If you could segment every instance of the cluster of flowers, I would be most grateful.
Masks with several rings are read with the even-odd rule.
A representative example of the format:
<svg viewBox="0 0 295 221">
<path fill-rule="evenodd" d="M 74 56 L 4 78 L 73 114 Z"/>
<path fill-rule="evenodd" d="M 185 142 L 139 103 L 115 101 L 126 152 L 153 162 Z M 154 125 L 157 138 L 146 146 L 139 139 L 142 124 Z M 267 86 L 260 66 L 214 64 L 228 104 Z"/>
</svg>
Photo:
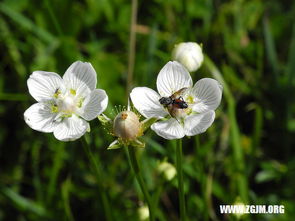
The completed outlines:
<svg viewBox="0 0 295 221">
<path fill-rule="evenodd" d="M 177 45 L 173 52 L 173 61 L 169 61 L 159 72 L 156 83 L 158 92 L 146 87 L 135 87 L 129 95 L 136 110 L 147 119 L 140 122 L 140 116 L 132 111 L 129 104 L 126 111 L 120 112 L 113 121 L 103 114 L 108 104 L 108 97 L 105 91 L 101 89 L 96 89 L 97 79 L 97 74 L 90 63 L 78 61 L 73 63 L 66 71 L 62 79 L 58 74 L 52 72 L 34 71 L 27 81 L 29 92 L 37 102 L 27 109 L 24 114 L 25 122 L 34 130 L 48 133 L 52 132 L 57 139 L 63 141 L 70 141 L 78 139 L 90 129 L 88 122 L 97 117 L 104 124 L 111 125 L 112 132 L 118 139 L 110 145 L 109 149 L 119 148 L 123 143 L 138 146 L 145 146 L 139 139 L 148 126 L 160 136 L 166 139 L 179 139 L 185 136 L 192 136 L 205 132 L 213 123 L 215 116 L 215 109 L 219 106 L 222 95 L 222 87 L 216 80 L 209 78 L 204 78 L 198 81 L 193 85 L 192 79 L 189 72 L 195 71 L 199 68 L 203 61 L 202 49 L 198 44 L 189 42 Z"/>
</svg>

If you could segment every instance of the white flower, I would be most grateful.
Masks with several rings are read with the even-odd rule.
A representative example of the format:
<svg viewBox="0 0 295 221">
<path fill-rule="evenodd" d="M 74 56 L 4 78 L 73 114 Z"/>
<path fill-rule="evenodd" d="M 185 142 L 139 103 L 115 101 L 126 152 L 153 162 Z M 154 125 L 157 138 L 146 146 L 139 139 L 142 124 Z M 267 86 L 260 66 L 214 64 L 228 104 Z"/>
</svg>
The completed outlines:
<svg viewBox="0 0 295 221">
<path fill-rule="evenodd" d="M 158 75 L 157 80 L 157 87 L 158 93 L 151 89 L 146 87 L 138 87 L 133 89 L 130 95 L 132 101 L 135 107 L 141 114 L 147 118 L 155 117 L 163 120 L 161 120 L 153 124 L 151 127 L 158 135 L 166 139 L 179 139 L 185 136 L 193 136 L 205 132 L 210 127 L 214 120 L 215 116 L 214 110 L 219 106 L 222 95 L 222 86 L 216 80 L 209 78 L 204 78 L 196 82 L 194 86 L 190 75 L 186 69 L 182 65 L 175 61 L 173 62 L 169 61 L 162 69 Z M 173 98 L 170 104 L 165 106 L 161 104 L 159 100 L 164 97 L 165 98 Z M 177 95 L 174 93 L 180 91 L 182 92 Z M 181 109 L 181 104 L 183 105 Z"/>
<path fill-rule="evenodd" d="M 89 124 L 87 121 L 93 120 L 107 108 L 108 98 L 104 90 L 100 89 L 96 89 L 97 80 L 97 76 L 95 71 L 91 64 L 86 62 L 76 61 L 68 68 L 62 78 L 57 74 L 52 72 L 36 71 L 31 74 L 27 82 L 29 92 L 38 103 L 36 103 L 26 110 L 24 114 L 25 121 L 32 129 L 47 133 L 53 132 L 55 137 L 59 140 L 64 141 L 71 141 L 80 138 L 89 128 Z"/>
<path fill-rule="evenodd" d="M 204 59 L 204 57 L 202 52 L 202 48 L 197 43 L 193 42 L 184 42 L 176 45 L 172 53 L 172 57 L 174 61 L 175 60 L 179 62 L 186 67 L 189 72 L 192 72 L 197 70 L 201 65 Z"/>
</svg>

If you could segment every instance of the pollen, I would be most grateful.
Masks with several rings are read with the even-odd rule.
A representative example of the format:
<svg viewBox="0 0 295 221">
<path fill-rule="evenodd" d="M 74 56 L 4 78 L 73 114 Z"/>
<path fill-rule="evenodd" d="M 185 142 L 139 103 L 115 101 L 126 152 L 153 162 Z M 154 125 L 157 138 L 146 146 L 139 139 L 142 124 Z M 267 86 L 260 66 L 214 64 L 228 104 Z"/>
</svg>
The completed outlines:
<svg viewBox="0 0 295 221">
<path fill-rule="evenodd" d="M 57 89 L 54 94 L 53 97 L 57 99 L 59 97 L 60 93 L 61 93 L 59 89 Z"/>
<path fill-rule="evenodd" d="M 53 113 L 57 113 L 58 111 L 58 106 L 55 104 L 51 106 L 51 112 Z"/>
<path fill-rule="evenodd" d="M 194 102 L 194 98 L 190 95 L 186 98 L 186 102 L 190 104 L 193 104 Z"/>
<path fill-rule="evenodd" d="M 192 109 L 193 108 L 187 108 L 186 110 L 186 114 L 189 115 L 193 112 Z"/>
<path fill-rule="evenodd" d="M 76 95 L 76 90 L 72 89 L 70 89 L 70 93 L 73 95 Z"/>
</svg>

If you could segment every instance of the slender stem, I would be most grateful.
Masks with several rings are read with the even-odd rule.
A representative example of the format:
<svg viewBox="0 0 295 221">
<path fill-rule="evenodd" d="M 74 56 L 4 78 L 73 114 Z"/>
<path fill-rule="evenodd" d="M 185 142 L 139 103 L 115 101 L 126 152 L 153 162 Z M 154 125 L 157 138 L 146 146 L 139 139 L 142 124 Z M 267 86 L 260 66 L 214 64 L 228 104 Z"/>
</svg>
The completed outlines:
<svg viewBox="0 0 295 221">
<path fill-rule="evenodd" d="M 63 142 L 59 142 L 57 145 L 57 149 L 55 151 L 53 159 L 52 166 L 50 173 L 50 179 L 48 185 L 47 196 L 46 194 L 48 204 L 52 203 L 52 199 L 55 193 L 57 180 L 58 180 L 58 176 L 63 165 L 62 166 L 63 162 L 65 144 Z"/>
<path fill-rule="evenodd" d="M 211 73 L 223 86 L 225 98 L 228 104 L 228 115 L 230 120 L 231 136 L 232 141 L 233 155 L 235 163 L 235 168 L 237 172 L 237 176 L 235 178 L 237 181 L 237 187 L 240 195 L 244 203 L 248 203 L 248 182 L 247 177 L 245 171 L 245 164 L 243 148 L 242 148 L 239 128 L 236 116 L 236 103 L 227 83 L 225 82 L 220 71 L 211 60 L 208 56 L 205 56 L 204 64 L 208 69 Z"/>
<path fill-rule="evenodd" d="M 132 11 L 130 29 L 129 48 L 128 66 L 127 77 L 127 95 L 129 95 L 133 79 L 133 75 L 135 58 L 136 39 L 136 31 L 137 13 L 137 7 L 138 3 L 137 0 L 132 0 Z"/>
<path fill-rule="evenodd" d="M 182 162 L 182 139 L 180 139 L 177 141 L 176 152 L 176 165 L 177 169 L 178 187 L 179 200 L 180 212 L 180 219 L 181 221 L 185 221 L 185 216 L 186 218 L 185 211 L 185 205 L 184 188 L 183 181 Z"/>
<path fill-rule="evenodd" d="M 59 22 L 58 21 L 56 16 L 53 11 L 50 2 L 49 4 L 49 0 L 46 0 L 45 2 L 47 9 L 49 13 L 49 15 L 51 18 L 56 30 L 61 37 L 63 34 L 62 29 Z"/>
<path fill-rule="evenodd" d="M 111 221 L 112 219 L 111 210 L 107 195 L 106 194 L 105 190 L 102 184 L 103 177 L 101 169 L 97 161 L 97 157 L 94 157 L 93 153 L 92 153 L 89 145 L 85 139 L 86 138 L 81 139 L 81 140 L 83 144 L 84 150 L 91 163 L 91 167 L 94 171 L 96 175 L 98 190 L 100 194 L 106 219 L 106 220 Z"/>
<path fill-rule="evenodd" d="M 146 186 L 140 172 L 140 168 L 138 164 L 135 152 L 135 148 L 126 146 L 127 151 L 128 155 L 129 162 L 132 169 L 135 175 L 136 179 L 140 186 L 141 190 L 143 193 L 145 200 L 148 205 L 149 211 L 149 215 L 150 221 L 151 221 L 155 220 L 153 206 L 151 202 L 151 198 L 149 194 Z"/>
</svg>

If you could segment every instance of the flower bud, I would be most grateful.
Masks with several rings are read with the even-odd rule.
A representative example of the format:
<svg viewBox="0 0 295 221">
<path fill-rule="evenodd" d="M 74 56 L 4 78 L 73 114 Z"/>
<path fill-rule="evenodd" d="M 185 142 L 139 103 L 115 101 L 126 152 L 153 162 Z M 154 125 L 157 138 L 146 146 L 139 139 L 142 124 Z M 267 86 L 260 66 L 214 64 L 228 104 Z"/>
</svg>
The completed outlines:
<svg viewBox="0 0 295 221">
<path fill-rule="evenodd" d="M 140 217 L 138 217 L 140 221 L 145 221 L 149 219 L 149 210 L 147 206 L 143 206 L 139 208 L 138 211 L 138 216 Z"/>
<path fill-rule="evenodd" d="M 189 72 L 192 72 L 197 70 L 201 65 L 204 59 L 203 52 L 202 54 L 202 49 L 199 44 L 192 42 L 184 42 L 176 45 L 172 53 L 172 57 L 174 61 L 175 60 L 179 62 L 186 67 Z"/>
<path fill-rule="evenodd" d="M 163 174 L 164 178 L 169 181 L 173 179 L 175 176 L 177 172 L 174 166 L 168 162 L 164 161 L 165 162 L 161 162 L 158 166 L 157 169 L 159 173 Z"/>
<path fill-rule="evenodd" d="M 121 111 L 116 117 L 114 121 L 113 128 L 114 135 L 126 141 L 136 139 L 141 133 L 141 124 L 139 120 L 139 118 L 134 112 L 130 111 Z"/>
</svg>

